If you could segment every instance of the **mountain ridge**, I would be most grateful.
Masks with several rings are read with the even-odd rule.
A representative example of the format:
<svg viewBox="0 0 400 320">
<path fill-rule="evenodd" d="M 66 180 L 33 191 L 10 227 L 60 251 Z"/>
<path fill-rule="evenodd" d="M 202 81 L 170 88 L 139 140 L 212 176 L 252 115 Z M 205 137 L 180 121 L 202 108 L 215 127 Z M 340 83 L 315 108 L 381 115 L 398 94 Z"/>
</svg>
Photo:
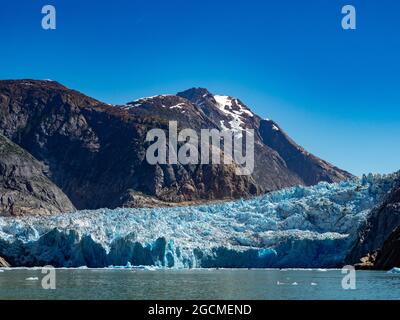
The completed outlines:
<svg viewBox="0 0 400 320">
<path fill-rule="evenodd" d="M 249 197 L 267 192 L 297 185 L 312 185 L 321 181 L 334 182 L 354 178 L 351 174 L 337 168 L 322 160 L 303 151 L 299 168 L 286 160 L 296 152 L 295 143 L 287 137 L 279 140 L 272 135 L 269 130 L 281 137 L 283 132 L 274 130 L 279 125 L 262 119 L 251 111 L 241 100 L 227 96 L 213 95 L 205 89 L 190 89 L 174 95 L 164 95 L 140 99 L 122 106 L 113 106 L 87 96 L 75 90 L 69 89 L 56 81 L 24 80 L 0 80 L 0 133 L 26 150 L 49 168 L 49 177 L 71 200 L 78 209 L 114 208 L 128 206 L 146 206 L 148 197 L 157 201 L 173 203 L 196 201 L 227 200 Z M 255 129 L 255 170 L 253 176 L 235 176 L 235 165 L 149 165 L 144 158 L 148 144 L 145 140 L 146 133 L 153 128 L 168 130 L 168 121 L 178 121 L 179 126 L 196 129 L 231 129 L 240 136 L 242 130 Z"/>
</svg>

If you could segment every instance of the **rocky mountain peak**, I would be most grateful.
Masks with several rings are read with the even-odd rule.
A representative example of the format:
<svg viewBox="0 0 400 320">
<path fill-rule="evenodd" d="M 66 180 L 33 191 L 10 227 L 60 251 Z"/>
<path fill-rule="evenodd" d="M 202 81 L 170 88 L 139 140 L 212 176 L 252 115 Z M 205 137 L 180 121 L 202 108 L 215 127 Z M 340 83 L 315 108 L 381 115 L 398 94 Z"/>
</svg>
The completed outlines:
<svg viewBox="0 0 400 320">
<path fill-rule="evenodd" d="M 177 93 L 177 96 L 183 97 L 190 101 L 195 101 L 200 102 L 205 99 L 209 99 L 213 98 L 213 95 L 205 88 L 193 88 Z"/>
<path fill-rule="evenodd" d="M 186 99 L 178 96 L 172 95 L 157 95 L 159 96 L 146 97 L 138 99 L 134 101 L 130 102 L 125 106 L 121 107 L 127 110 L 134 108 L 148 108 L 155 107 L 171 109 L 183 109 L 189 107 L 191 103 Z"/>
<path fill-rule="evenodd" d="M 68 89 L 68 88 L 56 81 L 50 80 L 51 79 L 43 80 L 26 79 L 22 79 L 20 80 L 3 80 L 2 83 L 6 85 L 17 87 L 18 86 L 31 86 L 36 88 L 43 87 L 55 89 Z"/>
<path fill-rule="evenodd" d="M 254 115 L 247 106 L 238 99 L 234 97 L 225 95 L 220 95 L 214 94 L 204 88 L 194 88 L 178 93 L 177 96 L 183 97 L 195 104 L 203 108 L 212 107 L 216 108 L 221 111 L 225 113 L 232 112 L 238 115 L 243 115 L 254 116 Z"/>
</svg>

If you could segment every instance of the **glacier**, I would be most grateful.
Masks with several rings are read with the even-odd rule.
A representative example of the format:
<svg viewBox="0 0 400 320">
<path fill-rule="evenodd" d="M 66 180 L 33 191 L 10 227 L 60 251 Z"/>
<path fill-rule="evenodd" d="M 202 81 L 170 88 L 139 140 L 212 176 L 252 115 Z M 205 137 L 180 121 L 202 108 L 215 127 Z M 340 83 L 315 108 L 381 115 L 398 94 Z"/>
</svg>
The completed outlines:
<svg viewBox="0 0 400 320">
<path fill-rule="evenodd" d="M 254 199 L 187 207 L 144 209 L 87 210 L 47 217 L 0 217 L 0 254 L 15 267 L 21 266 L 28 267 L 51 265 L 55 267 L 74 267 L 147 266 L 166 268 L 328 268 L 340 266 L 356 239 L 359 227 L 366 219 L 372 208 L 380 203 L 392 188 L 399 174 L 385 175 L 370 175 L 361 178 L 333 184 L 323 183 L 310 187 L 299 186 L 271 193 Z"/>
</svg>

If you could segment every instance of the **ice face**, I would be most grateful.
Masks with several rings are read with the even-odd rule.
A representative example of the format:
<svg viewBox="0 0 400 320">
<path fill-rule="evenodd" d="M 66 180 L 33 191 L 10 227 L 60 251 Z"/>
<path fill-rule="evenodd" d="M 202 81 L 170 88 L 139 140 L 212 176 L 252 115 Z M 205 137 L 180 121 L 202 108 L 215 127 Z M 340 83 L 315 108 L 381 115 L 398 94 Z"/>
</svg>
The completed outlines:
<svg viewBox="0 0 400 320">
<path fill-rule="evenodd" d="M 371 208 L 378 204 L 391 188 L 394 182 L 394 175 L 382 176 L 368 175 L 357 181 L 348 181 L 336 184 L 321 183 L 312 187 L 296 187 L 272 193 L 258 198 L 227 203 L 178 208 L 95 210 L 48 217 L 0 218 L 0 256 L 4 257 L 14 266 L 33 266 L 52 265 L 58 267 L 74 267 L 85 266 L 92 267 L 123 266 L 151 266 L 181 268 L 208 267 L 245 268 L 259 268 L 276 267 L 287 268 L 334 267 L 340 265 L 349 249 L 355 240 L 358 228 L 366 218 Z"/>
</svg>

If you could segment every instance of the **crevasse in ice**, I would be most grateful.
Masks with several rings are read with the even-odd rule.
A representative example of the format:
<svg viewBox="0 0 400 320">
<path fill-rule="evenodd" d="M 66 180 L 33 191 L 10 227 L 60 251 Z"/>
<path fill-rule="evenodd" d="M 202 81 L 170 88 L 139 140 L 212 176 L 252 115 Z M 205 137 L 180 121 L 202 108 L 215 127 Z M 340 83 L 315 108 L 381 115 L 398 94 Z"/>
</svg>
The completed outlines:
<svg viewBox="0 0 400 320">
<path fill-rule="evenodd" d="M 357 230 L 372 208 L 380 202 L 393 186 L 396 175 L 368 175 L 359 180 L 347 181 L 336 184 L 321 183 L 312 187 L 296 187 L 275 192 L 257 198 L 226 203 L 188 207 L 147 209 L 126 209 L 85 211 L 48 217 L 0 218 L 0 256 L 4 257 L 14 266 L 35 266 L 52 265 L 56 267 L 67 267 L 150 266 L 176 268 L 212 268 L 216 267 L 235 268 L 319 268 L 339 266 L 356 238 Z"/>
</svg>

